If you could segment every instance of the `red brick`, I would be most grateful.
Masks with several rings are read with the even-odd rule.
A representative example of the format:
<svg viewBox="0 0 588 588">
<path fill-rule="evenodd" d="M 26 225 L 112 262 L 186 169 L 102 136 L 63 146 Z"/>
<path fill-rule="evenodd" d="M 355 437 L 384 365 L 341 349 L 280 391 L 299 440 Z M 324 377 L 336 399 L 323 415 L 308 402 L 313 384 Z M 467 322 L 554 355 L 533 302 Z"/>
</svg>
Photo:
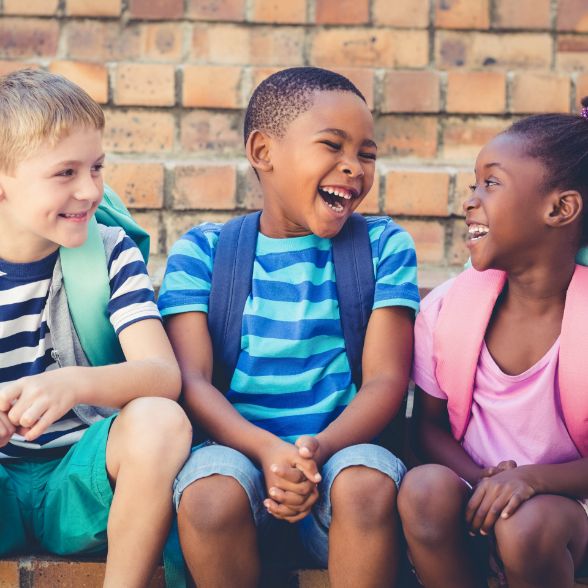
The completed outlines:
<svg viewBox="0 0 588 588">
<path fill-rule="evenodd" d="M 193 165 L 176 167 L 174 171 L 173 206 L 174 210 L 201 209 L 232 210 L 236 204 L 236 168 L 232 165 L 193 164 Z"/>
<path fill-rule="evenodd" d="M 495 16 L 493 24 L 493 28 L 510 29 L 549 29 L 551 25 L 551 0 L 507 0 L 495 0 Z"/>
<path fill-rule="evenodd" d="M 310 60 L 314 65 L 328 67 L 338 66 L 347 67 L 365 66 L 395 68 L 419 68 L 428 65 L 428 49 L 429 41 L 427 31 L 399 30 L 394 30 L 386 28 L 376 29 L 370 28 L 360 29 L 335 28 L 333 29 L 315 29 L 310 52 Z"/>
<path fill-rule="evenodd" d="M 168 61 L 179 62 L 182 60 L 183 44 L 183 28 L 175 23 L 150 23 L 141 25 L 140 29 L 141 47 L 141 57 L 155 61 Z"/>
<path fill-rule="evenodd" d="M 103 22 L 95 20 L 69 21 L 65 28 L 65 36 L 68 56 L 72 59 L 103 63 L 113 61 L 130 61 L 138 59 L 141 55 L 142 47 L 141 30 L 136 26 L 126 27 L 118 22 Z"/>
<path fill-rule="evenodd" d="M 216 155 L 240 155 L 244 154 L 243 139 L 243 126 L 241 114 L 234 111 L 219 113 L 207 111 L 195 110 L 183 115 L 181 122 L 180 139 L 182 148 L 193 153 L 205 155 L 212 153 Z"/>
<path fill-rule="evenodd" d="M 18 560 L 4 560 L 0 562 L 0 587 L 5 588 L 13 588 L 19 586 L 20 577 Z"/>
<path fill-rule="evenodd" d="M 59 32 L 59 26 L 57 20 L 46 20 L 30 18 L 0 18 L 0 58 L 49 57 L 55 56 L 57 51 Z"/>
<path fill-rule="evenodd" d="M 129 0 L 129 10 L 131 18 L 146 19 L 168 20 L 181 18 L 183 16 L 184 0 Z"/>
<path fill-rule="evenodd" d="M 392 170 L 386 175 L 385 212 L 391 215 L 426 216 L 447 216 L 448 212 L 450 175 L 447 171 L 424 169 L 401 169 Z"/>
<path fill-rule="evenodd" d="M 114 95 L 114 103 L 120 105 L 163 106 L 173 106 L 175 102 L 175 71 L 173 65 L 159 64 L 118 64 L 116 71 L 116 81 Z"/>
<path fill-rule="evenodd" d="M 95 100 L 99 103 L 104 104 L 108 102 L 108 71 L 104 65 L 92 63 L 65 61 L 55 61 L 50 64 L 49 71 L 62 75 L 82 87 Z"/>
<path fill-rule="evenodd" d="M 393 71 L 386 74 L 384 86 L 384 93 L 381 108 L 382 112 L 437 112 L 439 108 L 439 73 L 431 71 Z"/>
<path fill-rule="evenodd" d="M 122 4 L 121 0 L 66 0 L 66 14 L 69 16 L 79 16 L 118 17 L 121 13 Z"/>
<path fill-rule="evenodd" d="M 249 56 L 251 65 L 278 65 L 284 67 L 301 65 L 304 61 L 305 39 L 305 30 L 301 27 L 255 27 L 251 29 L 250 50 Z"/>
<path fill-rule="evenodd" d="M 463 208 L 463 204 L 471 195 L 471 191 L 470 186 L 475 183 L 475 175 L 472 168 L 469 170 L 458 170 L 455 176 L 455 184 L 452 202 L 450 210 L 451 214 L 456 215 L 461 217 L 465 216 Z"/>
<path fill-rule="evenodd" d="M 348 78 L 362 93 L 366 99 L 367 104 L 371 111 L 374 107 L 374 71 L 368 68 L 344 68 L 338 67 L 333 70 Z"/>
<path fill-rule="evenodd" d="M 469 251 L 466 245 L 467 239 L 467 227 L 463 220 L 456 220 L 451 223 L 449 230 L 451 231 L 450 236 L 450 247 L 448 253 L 448 263 L 451 265 L 463 266 L 469 257 Z"/>
<path fill-rule="evenodd" d="M 376 120 L 376 133 L 379 157 L 395 156 L 421 158 L 434 158 L 437 152 L 437 117 L 411 116 L 385 116 Z"/>
<path fill-rule="evenodd" d="M 426 28 L 429 23 L 429 0 L 410 0 L 410 2 L 397 2 L 389 0 L 374 0 L 373 7 L 373 14 L 374 24 L 379 25 L 386 25 L 396 27 L 421 28 Z"/>
<path fill-rule="evenodd" d="M 380 187 L 380 174 L 376 168 L 376 171 L 373 184 L 370 190 L 356 210 L 360 213 L 365 214 L 378 214 L 380 211 L 379 201 Z"/>
<path fill-rule="evenodd" d="M 175 123 L 173 115 L 169 113 L 150 112 L 130 110 L 112 110 L 106 113 L 106 128 L 104 137 L 105 149 L 109 152 L 132 153 L 159 153 L 168 152 L 172 149 L 174 142 Z"/>
<path fill-rule="evenodd" d="M 489 29 L 489 15 L 490 13 L 489 0 L 435 0 L 435 26 L 438 28 L 461 29 Z"/>
<path fill-rule="evenodd" d="M 469 69 L 477 69 L 490 67 L 530 69 L 535 68 L 547 69 L 551 67 L 552 53 L 552 39 L 548 33 L 494 33 L 439 31 L 436 36 L 436 64 L 443 69 L 450 69 L 464 66 Z"/>
<path fill-rule="evenodd" d="M 139 225 L 149 233 L 150 237 L 150 255 L 156 255 L 162 252 L 161 242 L 162 242 L 162 230 L 161 216 L 159 211 L 151 211 L 147 212 L 134 212 L 133 217 Z M 160 568 L 150 583 L 149 588 L 164 588 L 165 585 L 161 568 Z M 72 584 L 70 588 L 76 588 L 81 584 Z"/>
<path fill-rule="evenodd" d="M 585 35 L 558 35 L 556 62 L 557 65 L 556 70 L 567 71 L 579 70 L 585 72 L 588 68 L 588 37 Z"/>
<path fill-rule="evenodd" d="M 316 0 L 315 9 L 315 22 L 318 24 L 366 24 L 369 20 L 369 5 L 368 0 Z"/>
<path fill-rule="evenodd" d="M 588 5 L 585 0 L 559 0 L 558 4 L 557 23 L 557 29 L 561 30 L 581 32 L 588 32 Z"/>
<path fill-rule="evenodd" d="M 36 64 L 29 63 L 14 61 L 4 61 L 0 60 L 0 75 L 5 75 L 9 73 L 23 69 L 37 69 L 40 67 Z"/>
<path fill-rule="evenodd" d="M 248 64 L 250 58 L 251 28 L 242 25 L 226 24 L 213 24 L 209 25 L 199 24 L 193 28 L 192 49 L 192 58 L 208 65 L 222 64 L 223 65 Z"/>
<path fill-rule="evenodd" d="M 241 21 L 245 19 L 245 0 L 208 0 L 204 2 L 201 0 L 189 0 L 186 13 L 186 17 L 196 20 L 227 21 Z"/>
<path fill-rule="evenodd" d="M 282 0 L 252 0 L 251 15 L 250 20 L 257 22 L 280 23 L 297 24 L 306 22 L 306 0 L 289 0 L 285 2 Z"/>
<path fill-rule="evenodd" d="M 251 69 L 252 77 L 252 89 L 255 89 L 257 86 L 271 75 L 280 71 L 284 68 L 282 67 L 255 67 Z"/>
<path fill-rule="evenodd" d="M 243 70 L 239 67 L 191 66 L 185 66 L 183 78 L 182 103 L 184 107 L 214 108 L 240 108 L 244 105 L 240 92 L 240 85 Z"/>
<path fill-rule="evenodd" d="M 570 79 L 567 75 L 538 72 L 516 72 L 512 82 L 512 101 L 511 110 L 515 113 L 567 112 L 570 107 Z"/>
<path fill-rule="evenodd" d="M 50 16 L 56 14 L 59 6 L 59 0 L 4 0 L 3 7 L 3 11 L 4 15 L 23 15 Z"/>
<path fill-rule="evenodd" d="M 105 180 L 117 193 L 129 208 L 152 208 L 157 209 L 163 207 L 164 175 L 164 169 L 162 163 L 147 163 L 129 162 L 111 163 L 107 161 L 104 174 Z"/>
<path fill-rule="evenodd" d="M 450 117 L 445 121 L 443 129 L 443 158 L 449 160 L 456 160 L 468 162 L 472 165 L 480 150 L 486 143 L 509 126 L 510 121 L 491 118 L 457 118 Z"/>
<path fill-rule="evenodd" d="M 495 71 L 449 71 L 447 78 L 446 111 L 454 113 L 500 113 L 504 111 L 506 104 L 506 76 L 503 72 Z"/>
<path fill-rule="evenodd" d="M 412 236 L 415 242 L 418 263 L 439 263 L 443 261 L 445 256 L 445 230 L 442 224 L 436 221 L 406 220 L 402 220 L 401 224 Z"/>
</svg>

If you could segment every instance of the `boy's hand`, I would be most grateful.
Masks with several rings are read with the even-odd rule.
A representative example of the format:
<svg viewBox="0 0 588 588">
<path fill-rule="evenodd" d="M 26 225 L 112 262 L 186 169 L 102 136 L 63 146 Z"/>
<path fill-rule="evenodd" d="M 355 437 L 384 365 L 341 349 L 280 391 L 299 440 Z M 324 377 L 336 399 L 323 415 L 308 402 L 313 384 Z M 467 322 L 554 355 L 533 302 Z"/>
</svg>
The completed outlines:
<svg viewBox="0 0 588 588">
<path fill-rule="evenodd" d="M 512 515 L 522 503 L 536 494 L 535 490 L 526 478 L 524 468 L 514 468 L 510 467 L 490 477 L 483 477 L 475 487 L 474 492 L 467 505 L 465 514 L 466 522 L 473 533 L 479 531 L 481 535 L 486 535 L 491 532 L 499 517 L 505 519 Z"/>
<path fill-rule="evenodd" d="M 5 446 L 10 440 L 12 436 L 16 431 L 16 427 L 12 424 L 8 417 L 6 413 L 0 411 L 0 448 Z"/>
<path fill-rule="evenodd" d="M 297 521 L 307 515 L 319 495 L 315 485 L 321 480 L 313 460 L 300 458 L 298 450 L 294 445 L 285 442 L 281 442 L 265 450 L 261 457 L 261 463 L 264 474 L 268 497 L 263 503 L 271 514 L 277 518 L 293 522 Z"/>
<path fill-rule="evenodd" d="M 10 422 L 14 427 L 23 428 L 24 438 L 28 441 L 32 441 L 42 434 L 48 427 L 65 414 L 76 404 L 76 389 L 81 385 L 74 375 L 75 368 L 63 368 L 32 376 L 24 377 L 3 387 L 0 391 L 0 411 L 6 413 Z"/>
<path fill-rule="evenodd" d="M 513 460 L 508 460 L 500 462 L 497 466 L 488 467 L 482 470 L 480 475 L 480 479 L 486 477 L 491 477 L 503 471 L 516 468 L 518 464 Z"/>
</svg>

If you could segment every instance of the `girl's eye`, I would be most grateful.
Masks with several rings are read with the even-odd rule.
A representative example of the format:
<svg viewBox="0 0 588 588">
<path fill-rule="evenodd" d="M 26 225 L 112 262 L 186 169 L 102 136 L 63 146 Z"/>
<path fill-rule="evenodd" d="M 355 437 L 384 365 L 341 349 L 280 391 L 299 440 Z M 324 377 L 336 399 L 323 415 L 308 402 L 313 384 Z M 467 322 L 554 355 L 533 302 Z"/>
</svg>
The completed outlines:
<svg viewBox="0 0 588 588">
<path fill-rule="evenodd" d="M 341 144 L 336 143 L 331 141 L 325 140 L 321 142 L 333 150 L 338 150 L 341 148 Z"/>
</svg>

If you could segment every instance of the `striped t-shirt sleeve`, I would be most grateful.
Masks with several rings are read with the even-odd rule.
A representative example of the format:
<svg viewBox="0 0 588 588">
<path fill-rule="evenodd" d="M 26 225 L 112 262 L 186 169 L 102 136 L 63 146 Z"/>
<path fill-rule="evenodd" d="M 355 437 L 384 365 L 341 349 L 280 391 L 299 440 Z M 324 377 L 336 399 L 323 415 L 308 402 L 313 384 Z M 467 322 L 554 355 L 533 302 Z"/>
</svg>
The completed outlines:
<svg viewBox="0 0 588 588">
<path fill-rule="evenodd" d="M 158 299 L 158 305 L 162 316 L 194 311 L 207 312 L 212 278 L 213 253 L 222 224 L 206 223 L 190 230 L 177 241 L 172 248 L 169 255 L 165 274 Z"/>
<path fill-rule="evenodd" d="M 373 257 L 376 280 L 373 309 L 391 306 L 406 306 L 418 312 L 420 300 L 417 279 L 417 261 L 413 239 L 408 233 L 388 217 L 367 218 Z"/>
<path fill-rule="evenodd" d="M 156 306 L 153 287 L 140 251 L 132 240 L 121 230 L 108 262 L 108 269 L 110 284 L 111 296 L 108 306 L 108 312 L 111 323 L 117 335 L 127 327 L 136 322 L 151 318 L 160 319 L 160 315 Z"/>
</svg>

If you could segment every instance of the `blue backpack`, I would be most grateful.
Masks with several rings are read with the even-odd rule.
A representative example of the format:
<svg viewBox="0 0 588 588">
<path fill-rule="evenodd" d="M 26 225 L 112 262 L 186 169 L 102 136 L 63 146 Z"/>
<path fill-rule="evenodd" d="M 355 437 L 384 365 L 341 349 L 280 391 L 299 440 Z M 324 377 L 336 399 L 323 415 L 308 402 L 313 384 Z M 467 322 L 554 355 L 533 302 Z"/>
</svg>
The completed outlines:
<svg viewBox="0 0 588 588">
<path fill-rule="evenodd" d="M 227 391 L 236 366 L 240 351 L 242 320 L 245 303 L 250 293 L 259 223 L 260 211 L 230 220 L 222 227 L 215 252 L 208 312 L 208 325 L 213 347 L 213 385 L 223 392 Z M 347 221 L 340 232 L 332 239 L 336 283 L 344 341 L 354 383 L 360 389 L 362 378 L 362 354 L 366 331 L 373 304 L 375 284 L 371 246 L 366 221 L 360 214 L 353 214 Z"/>
</svg>

